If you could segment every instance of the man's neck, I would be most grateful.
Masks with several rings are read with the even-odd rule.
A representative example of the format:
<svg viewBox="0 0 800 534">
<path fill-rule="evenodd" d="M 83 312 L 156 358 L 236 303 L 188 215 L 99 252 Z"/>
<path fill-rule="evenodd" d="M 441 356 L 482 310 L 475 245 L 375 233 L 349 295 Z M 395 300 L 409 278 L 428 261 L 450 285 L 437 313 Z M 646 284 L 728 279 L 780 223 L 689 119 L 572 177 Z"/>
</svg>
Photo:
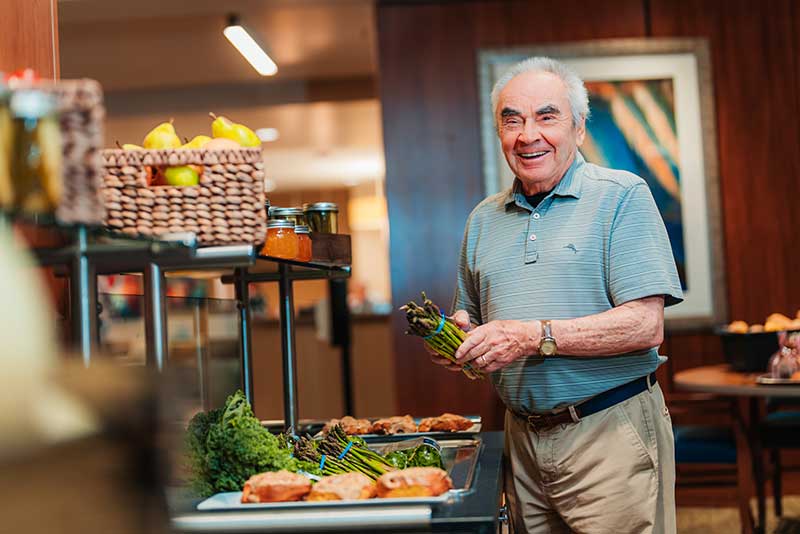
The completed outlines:
<svg viewBox="0 0 800 534">
<path fill-rule="evenodd" d="M 545 181 L 540 181 L 529 183 L 520 179 L 521 189 L 525 196 L 531 196 L 542 193 L 548 192 L 553 190 L 567 174 L 574 163 L 576 158 L 574 153 L 568 164 L 563 172 L 555 178 Z"/>
</svg>

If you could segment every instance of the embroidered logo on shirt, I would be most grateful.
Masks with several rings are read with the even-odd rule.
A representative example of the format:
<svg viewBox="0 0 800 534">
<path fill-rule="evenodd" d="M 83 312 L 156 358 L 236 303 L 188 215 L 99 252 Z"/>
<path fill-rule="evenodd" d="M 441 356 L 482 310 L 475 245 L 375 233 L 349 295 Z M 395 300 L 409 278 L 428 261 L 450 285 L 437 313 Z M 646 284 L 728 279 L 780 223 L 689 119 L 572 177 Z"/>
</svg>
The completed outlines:
<svg viewBox="0 0 800 534">
<path fill-rule="evenodd" d="M 574 244 L 571 243 L 566 245 L 563 248 L 569 249 L 573 251 L 576 255 L 578 252 L 578 251 Z"/>
</svg>

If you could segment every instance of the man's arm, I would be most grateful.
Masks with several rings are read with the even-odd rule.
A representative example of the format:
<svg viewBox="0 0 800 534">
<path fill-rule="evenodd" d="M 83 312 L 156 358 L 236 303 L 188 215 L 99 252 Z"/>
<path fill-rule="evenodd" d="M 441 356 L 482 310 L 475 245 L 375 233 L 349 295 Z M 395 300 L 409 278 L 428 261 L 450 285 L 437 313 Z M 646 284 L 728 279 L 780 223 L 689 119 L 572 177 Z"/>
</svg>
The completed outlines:
<svg viewBox="0 0 800 534">
<path fill-rule="evenodd" d="M 624 354 L 659 346 L 663 340 L 663 319 L 664 297 L 659 295 L 634 300 L 600 313 L 575 319 L 552 321 L 552 333 L 557 342 L 559 354 L 580 357 L 594 357 Z M 498 320 L 474 328 L 455 355 L 462 364 L 475 359 L 473 365 L 488 372 L 502 368 L 521 357 L 538 354 L 538 347 L 541 336 L 541 324 L 539 320 L 530 321 Z"/>
</svg>

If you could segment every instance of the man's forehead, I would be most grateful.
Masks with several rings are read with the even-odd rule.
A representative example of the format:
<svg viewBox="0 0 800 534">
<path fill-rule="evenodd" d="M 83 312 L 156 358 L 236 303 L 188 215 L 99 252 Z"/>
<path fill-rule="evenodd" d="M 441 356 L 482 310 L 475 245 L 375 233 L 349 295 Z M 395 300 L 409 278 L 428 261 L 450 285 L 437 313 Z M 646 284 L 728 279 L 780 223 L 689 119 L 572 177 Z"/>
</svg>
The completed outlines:
<svg viewBox="0 0 800 534">
<path fill-rule="evenodd" d="M 567 89 L 562 80 L 552 73 L 536 71 L 523 73 L 512 78 L 499 94 L 497 110 L 498 113 L 506 107 L 512 108 L 527 112 L 534 112 L 538 109 L 550 105 L 557 107 L 563 111 L 568 100 Z"/>
</svg>

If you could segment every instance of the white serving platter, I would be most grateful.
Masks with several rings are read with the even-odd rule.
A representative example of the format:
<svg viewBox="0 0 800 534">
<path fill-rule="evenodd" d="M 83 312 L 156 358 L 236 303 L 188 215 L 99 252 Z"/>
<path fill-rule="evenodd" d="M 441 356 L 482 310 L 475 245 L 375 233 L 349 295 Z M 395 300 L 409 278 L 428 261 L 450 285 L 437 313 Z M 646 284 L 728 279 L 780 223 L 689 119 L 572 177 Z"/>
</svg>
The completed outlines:
<svg viewBox="0 0 800 534">
<path fill-rule="evenodd" d="M 242 491 L 230 492 L 218 493 L 197 504 L 197 510 L 204 511 L 245 510 L 279 510 L 292 509 L 358 507 L 392 506 L 430 504 L 440 504 L 456 498 L 456 494 L 448 492 L 436 497 L 390 498 L 379 498 L 352 500 L 324 501 L 302 501 L 267 503 L 241 503 Z"/>
</svg>

